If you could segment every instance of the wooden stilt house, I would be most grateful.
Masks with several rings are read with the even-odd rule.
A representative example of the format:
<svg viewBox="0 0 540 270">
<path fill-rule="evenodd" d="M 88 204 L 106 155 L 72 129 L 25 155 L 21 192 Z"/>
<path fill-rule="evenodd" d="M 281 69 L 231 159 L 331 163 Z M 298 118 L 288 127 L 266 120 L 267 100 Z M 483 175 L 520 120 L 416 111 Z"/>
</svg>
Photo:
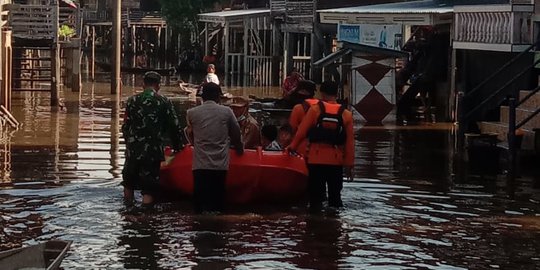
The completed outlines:
<svg viewBox="0 0 540 270">
<path fill-rule="evenodd" d="M 248 9 L 244 10 L 230 10 L 200 14 L 198 20 L 204 24 L 204 54 L 208 55 L 215 51 L 218 65 L 218 73 L 224 72 L 224 81 L 227 86 L 269 86 L 273 84 L 272 79 L 279 74 L 279 58 L 274 57 L 280 54 L 272 45 L 276 43 L 275 39 L 276 33 L 271 22 L 269 9 Z"/>
<path fill-rule="evenodd" d="M 24 1 L 20 0 L 5 6 L 8 11 L 8 24 L 12 32 L 12 48 L 13 52 L 12 69 L 12 91 L 26 92 L 41 91 L 51 92 L 50 102 L 52 107 L 58 105 L 58 97 L 61 75 L 59 29 L 60 25 L 68 25 L 78 31 L 81 24 L 78 13 L 78 9 L 67 6 L 61 8 L 61 3 L 56 0 L 32 0 Z"/>
</svg>

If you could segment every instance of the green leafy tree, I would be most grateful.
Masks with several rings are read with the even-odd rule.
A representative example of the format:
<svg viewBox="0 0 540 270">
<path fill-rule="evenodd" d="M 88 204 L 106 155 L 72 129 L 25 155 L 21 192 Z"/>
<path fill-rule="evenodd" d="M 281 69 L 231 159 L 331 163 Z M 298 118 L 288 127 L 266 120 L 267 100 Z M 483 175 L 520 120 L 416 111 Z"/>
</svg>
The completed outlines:
<svg viewBox="0 0 540 270">
<path fill-rule="evenodd" d="M 180 32 L 197 30 L 197 22 L 198 20 L 197 15 L 207 11 L 211 11 L 216 3 L 224 2 L 222 0 L 160 0 L 162 8 L 163 15 L 167 18 L 167 23 L 176 29 L 182 31 Z"/>
</svg>

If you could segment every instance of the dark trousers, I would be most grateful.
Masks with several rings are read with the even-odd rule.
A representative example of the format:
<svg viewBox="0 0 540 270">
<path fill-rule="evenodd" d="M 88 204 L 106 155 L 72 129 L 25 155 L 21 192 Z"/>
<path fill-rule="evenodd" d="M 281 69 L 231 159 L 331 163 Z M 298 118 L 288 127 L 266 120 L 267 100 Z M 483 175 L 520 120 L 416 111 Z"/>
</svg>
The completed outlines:
<svg viewBox="0 0 540 270">
<path fill-rule="evenodd" d="M 341 198 L 341 191 L 343 187 L 343 166 L 331 165 L 308 164 L 309 178 L 308 187 L 310 207 L 314 207 L 316 208 L 321 207 L 324 199 L 326 185 L 328 185 L 328 205 L 334 207 L 339 207 L 343 206 Z"/>
<path fill-rule="evenodd" d="M 160 187 L 159 184 L 160 164 L 160 160 L 146 160 L 126 159 L 122 172 L 123 181 L 121 183 L 124 187 L 133 190 L 141 190 L 142 195 L 154 195 L 158 192 Z"/>
<path fill-rule="evenodd" d="M 196 214 L 206 211 L 223 211 L 223 208 L 225 200 L 225 191 L 226 193 L 225 183 L 227 171 L 225 170 L 199 170 L 193 170 L 194 184 L 194 206 Z"/>
</svg>

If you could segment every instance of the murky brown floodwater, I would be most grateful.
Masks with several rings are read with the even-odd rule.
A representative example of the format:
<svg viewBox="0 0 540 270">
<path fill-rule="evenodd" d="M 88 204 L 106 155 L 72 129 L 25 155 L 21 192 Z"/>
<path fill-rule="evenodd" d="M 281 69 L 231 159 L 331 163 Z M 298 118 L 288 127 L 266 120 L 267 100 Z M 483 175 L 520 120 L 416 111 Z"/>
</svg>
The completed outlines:
<svg viewBox="0 0 540 270">
<path fill-rule="evenodd" d="M 360 129 L 357 138 L 356 181 L 345 184 L 343 197 L 346 207 L 338 212 L 327 211 L 319 215 L 309 215 L 303 206 L 282 207 L 262 206 L 231 210 L 230 214 L 219 216 L 194 216 L 188 201 L 162 203 L 154 214 L 136 215 L 128 213 L 122 203 L 120 181 L 124 146 L 119 131 L 120 121 L 118 114 L 121 106 L 109 93 L 108 83 L 85 84 L 82 93 L 63 92 L 65 108 L 59 111 L 50 111 L 47 95 L 32 93 L 16 94 L 14 98 L 14 116 L 24 124 L 21 129 L 10 134 L 2 133 L 0 155 L 0 251 L 53 238 L 75 241 L 62 266 L 66 269 L 177 269 L 187 268 L 208 269 L 340 269 L 345 268 L 368 269 L 540 269 L 540 190 L 532 188 L 530 180 L 519 180 L 509 190 L 503 178 L 491 179 L 474 178 L 462 179 L 453 177 L 451 125 L 441 124 L 417 127 L 381 127 Z M 125 87 L 123 99 L 134 92 L 133 88 Z M 271 89 L 255 94 L 272 96 Z M 127 84 L 138 83 L 134 76 Z"/>
</svg>

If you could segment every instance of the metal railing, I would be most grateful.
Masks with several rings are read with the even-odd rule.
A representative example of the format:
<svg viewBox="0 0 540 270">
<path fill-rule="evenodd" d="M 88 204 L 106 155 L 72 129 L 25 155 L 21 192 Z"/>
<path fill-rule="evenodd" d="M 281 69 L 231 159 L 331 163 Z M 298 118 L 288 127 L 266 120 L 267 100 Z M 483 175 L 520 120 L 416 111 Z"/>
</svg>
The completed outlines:
<svg viewBox="0 0 540 270">
<path fill-rule="evenodd" d="M 533 112 L 524 119 L 518 123 L 516 125 L 516 129 L 518 129 L 522 127 L 529 122 L 537 115 L 540 113 L 540 107 Z M 514 110 L 516 109 L 523 104 L 538 92 L 540 91 L 540 86 L 538 86 L 517 103 L 515 107 L 513 108 Z"/>
<path fill-rule="evenodd" d="M 457 107 L 459 128 L 458 129 L 458 147 L 463 148 L 465 133 L 470 122 L 476 120 L 483 111 L 497 107 L 506 98 L 509 106 L 508 127 L 508 135 L 507 133 L 510 168 L 508 174 L 513 174 L 516 166 L 515 162 L 516 158 L 516 130 L 522 127 L 535 116 L 540 113 L 540 108 L 518 123 L 516 123 L 516 109 L 524 103 L 540 90 L 540 85 L 534 89 L 522 99 L 516 102 L 518 92 L 512 85 L 519 80 L 528 72 L 540 63 L 540 59 L 534 60 L 532 64 L 528 65 L 515 74 L 512 78 L 494 91 L 490 95 L 477 105 L 467 111 L 466 105 L 467 101 L 475 98 L 480 91 L 496 78 L 519 67 L 512 66 L 524 56 L 531 53 L 540 43 L 540 41 L 526 48 L 526 50 L 521 52 L 467 93 L 460 91 L 458 94 L 458 102 Z"/>
</svg>

